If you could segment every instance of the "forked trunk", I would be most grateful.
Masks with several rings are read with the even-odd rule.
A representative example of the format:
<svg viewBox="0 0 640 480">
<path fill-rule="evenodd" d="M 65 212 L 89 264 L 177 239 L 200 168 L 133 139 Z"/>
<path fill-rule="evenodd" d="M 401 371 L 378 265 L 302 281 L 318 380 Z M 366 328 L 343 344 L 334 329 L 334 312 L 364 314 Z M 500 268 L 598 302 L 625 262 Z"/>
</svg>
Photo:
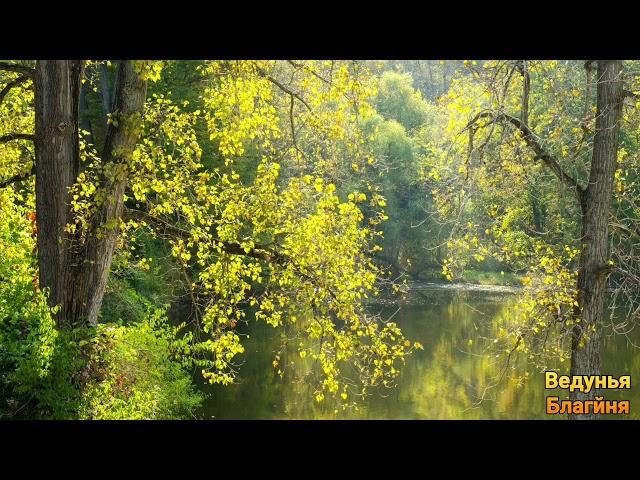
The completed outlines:
<svg viewBox="0 0 640 480">
<path fill-rule="evenodd" d="M 146 94 L 146 82 L 138 74 L 132 61 L 123 61 L 119 63 L 114 115 L 117 121 L 109 124 L 102 160 L 105 173 L 99 180 L 99 188 L 104 194 L 104 199 L 89 223 L 88 231 L 83 234 L 65 234 L 65 227 L 71 221 L 69 189 L 76 181 L 79 167 L 78 110 L 82 72 L 80 61 L 39 61 L 36 68 L 36 193 L 38 232 L 38 254 L 40 273 L 40 286 L 50 288 L 50 304 L 60 306 L 57 315 L 58 326 L 96 325 L 118 234 L 119 222 L 122 216 L 124 191 L 127 183 L 128 162 L 135 147 L 140 131 L 141 117 Z"/>
</svg>

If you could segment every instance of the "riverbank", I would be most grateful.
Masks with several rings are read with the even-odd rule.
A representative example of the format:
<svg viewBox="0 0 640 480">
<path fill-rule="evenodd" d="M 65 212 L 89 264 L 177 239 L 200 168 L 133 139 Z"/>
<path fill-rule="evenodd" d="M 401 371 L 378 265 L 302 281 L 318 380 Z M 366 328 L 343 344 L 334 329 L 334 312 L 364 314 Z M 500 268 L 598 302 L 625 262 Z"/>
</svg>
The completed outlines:
<svg viewBox="0 0 640 480">
<path fill-rule="evenodd" d="M 426 282 L 417 282 L 409 284 L 408 290 L 411 291 L 437 290 L 454 291 L 469 291 L 495 293 L 516 293 L 522 289 L 522 286 L 508 285 L 497 285 L 468 283 L 448 283 Z"/>
<path fill-rule="evenodd" d="M 412 282 L 423 283 L 432 283 L 442 285 L 468 285 L 504 286 L 511 287 L 521 287 L 523 284 L 523 280 L 524 275 L 508 272 L 498 271 L 483 271 L 471 269 L 465 270 L 461 278 L 451 282 L 446 279 L 440 270 L 436 269 L 427 269 L 411 275 Z"/>
</svg>

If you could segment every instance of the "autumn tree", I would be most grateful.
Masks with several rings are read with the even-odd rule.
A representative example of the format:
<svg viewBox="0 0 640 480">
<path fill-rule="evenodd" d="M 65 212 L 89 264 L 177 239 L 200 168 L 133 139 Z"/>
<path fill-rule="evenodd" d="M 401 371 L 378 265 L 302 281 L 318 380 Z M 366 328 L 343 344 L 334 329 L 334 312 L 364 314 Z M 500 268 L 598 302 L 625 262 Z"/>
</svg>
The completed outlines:
<svg viewBox="0 0 640 480">
<path fill-rule="evenodd" d="M 460 159 L 456 172 L 448 178 L 459 183 L 464 201 L 440 206 L 461 212 L 484 211 L 483 217 L 471 218 L 452 234 L 449 244 L 451 255 L 444 272 L 453 277 L 457 262 L 467 257 L 463 252 L 473 252 L 477 262 L 491 257 L 529 272 L 527 293 L 521 303 L 524 313 L 521 322 L 514 327 L 511 345 L 505 348 L 507 359 L 515 351 L 524 351 L 533 359 L 537 348 L 548 346 L 547 337 L 554 328 L 558 339 L 568 338 L 572 375 L 595 375 L 601 373 L 602 330 L 605 323 L 605 301 L 607 284 L 616 283 L 616 253 L 611 250 L 613 230 L 610 226 L 614 212 L 614 186 L 618 169 L 624 100 L 628 95 L 622 61 L 604 60 L 583 62 L 582 72 L 575 63 L 522 61 L 470 64 L 472 76 L 457 80 L 444 103 L 450 112 L 450 131 Z M 441 182 L 438 188 L 441 203 L 454 194 L 455 184 Z M 436 175 L 449 175 L 443 167 L 455 162 L 447 152 L 437 162 Z M 571 399 L 593 399 L 599 392 L 571 392 Z M 561 359 L 565 348 L 561 340 L 555 352 Z M 547 96 L 559 88 L 569 95 Z M 545 212 L 540 205 L 559 210 Z M 547 179 L 554 176 L 556 186 Z M 483 197 L 478 204 L 474 198 Z"/>
<path fill-rule="evenodd" d="M 17 175 L 15 161 L 5 171 L 2 187 L 24 189 L 35 172 L 35 195 L 39 288 L 46 292 L 60 329 L 97 326 L 114 256 L 142 265 L 152 259 L 133 257 L 128 246 L 139 233 L 167 241 L 196 307 L 193 332 L 188 335 L 188 359 L 213 383 L 229 384 L 237 374 L 233 359 L 244 350 L 235 326 L 251 312 L 253 318 L 290 331 L 289 341 L 296 340 L 300 356 L 312 358 L 317 378 L 316 401 L 328 395 L 348 400 L 378 384 L 391 385 L 405 356 L 415 346 L 405 339 L 397 325 L 366 313 L 363 301 L 377 293 L 382 274 L 367 254 L 379 234 L 375 228 L 384 218 L 382 199 L 373 184 L 340 185 L 339 180 L 356 164 L 375 169 L 375 160 L 367 150 L 358 122 L 373 111 L 368 99 L 375 89 L 359 62 L 206 62 L 197 69 L 206 86 L 199 99 L 201 109 L 174 102 L 168 93 L 147 94 L 148 83 L 159 81 L 163 62 L 119 60 L 112 77 L 107 62 L 45 60 L 34 62 L 2 62 L 0 70 L 8 73 L 6 91 L 33 86 L 35 103 L 20 103 L 20 113 L 4 112 L 3 125 L 12 128 L 0 138 L 15 160 L 22 150 L 33 153 L 32 170 L 25 161 Z M 87 82 L 94 83 L 100 78 L 105 122 L 104 145 L 96 145 L 100 129 L 87 118 Z M 203 143 L 211 150 L 211 142 L 218 160 L 202 159 Z M 286 366 L 274 361 L 274 366 L 282 375 Z M 370 202 L 366 217 L 360 206 Z"/>
</svg>

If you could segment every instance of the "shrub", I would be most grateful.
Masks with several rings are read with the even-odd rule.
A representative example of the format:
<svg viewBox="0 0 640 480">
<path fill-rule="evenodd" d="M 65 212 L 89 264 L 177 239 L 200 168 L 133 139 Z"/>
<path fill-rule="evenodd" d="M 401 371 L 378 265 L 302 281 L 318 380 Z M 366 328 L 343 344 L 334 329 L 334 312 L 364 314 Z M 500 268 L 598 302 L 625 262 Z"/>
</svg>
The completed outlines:
<svg viewBox="0 0 640 480">
<path fill-rule="evenodd" d="M 202 395 L 195 390 L 186 367 L 189 363 L 189 337 L 180 335 L 179 328 L 168 326 L 165 316 L 166 309 L 150 309 L 141 321 L 129 324 L 101 324 L 96 328 L 58 329 L 47 303 L 46 291 L 37 289 L 37 272 L 34 252 L 35 241 L 26 209 L 15 204 L 10 191 L 0 192 L 0 216 L 4 219 L 0 224 L 0 277 L 0 418 L 104 419 L 127 418 L 135 419 L 178 418 L 189 416 L 202 400 Z"/>
<path fill-rule="evenodd" d="M 92 340 L 92 358 L 80 375 L 89 379 L 84 390 L 79 410 L 79 418 L 108 419 L 160 419 L 183 418 L 190 416 L 202 401 L 202 395 L 195 390 L 191 378 L 182 362 L 188 363 L 184 353 L 188 353 L 187 339 L 177 340 L 178 329 L 167 325 L 163 310 L 159 309 L 151 312 L 144 321 L 126 326 L 107 324 L 99 325 L 95 336 Z"/>
</svg>

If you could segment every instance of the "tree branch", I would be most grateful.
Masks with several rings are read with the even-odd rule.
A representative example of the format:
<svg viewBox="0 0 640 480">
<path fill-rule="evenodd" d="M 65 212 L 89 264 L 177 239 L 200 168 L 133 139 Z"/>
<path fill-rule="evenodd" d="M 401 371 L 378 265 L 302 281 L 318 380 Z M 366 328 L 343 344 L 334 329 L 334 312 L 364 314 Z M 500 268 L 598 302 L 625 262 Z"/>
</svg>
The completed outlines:
<svg viewBox="0 0 640 480">
<path fill-rule="evenodd" d="M 302 68 L 310 73 L 323 82 L 331 86 L 331 82 L 323 77 L 305 64 L 299 64 L 291 60 L 287 60 L 287 62 L 295 68 L 298 69 Z"/>
<path fill-rule="evenodd" d="M 580 186 L 576 180 L 565 172 L 558 161 L 548 152 L 543 147 L 539 139 L 528 126 L 519 119 L 510 115 L 503 113 L 497 113 L 484 111 L 477 114 L 468 124 L 463 131 L 473 127 L 481 118 L 488 118 L 492 119 L 492 123 L 501 121 L 509 123 L 522 133 L 523 138 L 529 147 L 533 150 L 537 157 L 543 161 L 564 184 L 575 190 L 579 198 L 583 195 L 584 189 Z"/>
<path fill-rule="evenodd" d="M 4 99 L 11 89 L 31 79 L 29 77 L 25 75 L 24 75 L 13 80 L 8 83 L 7 84 L 0 92 L 0 103 L 2 103 Z"/>
<path fill-rule="evenodd" d="M 530 77 L 527 60 L 522 60 L 517 63 L 518 69 L 523 79 L 523 93 L 521 105 L 521 120 L 523 124 L 527 125 L 528 123 L 529 108 L 530 86 Z"/>
<path fill-rule="evenodd" d="M 253 258 L 265 261 L 268 263 L 281 264 L 288 262 L 292 265 L 298 275 L 320 288 L 324 288 L 335 301 L 339 301 L 336 293 L 329 287 L 318 282 L 318 278 L 312 276 L 307 273 L 294 262 L 292 258 L 263 245 L 257 245 L 247 252 L 238 242 L 224 242 L 217 239 L 213 239 L 218 245 L 222 245 L 222 248 L 225 253 Z M 185 240 L 190 238 L 190 232 L 184 230 L 146 212 L 125 207 L 123 215 L 124 219 L 132 219 L 144 222 L 159 229 L 163 230 L 170 235 L 176 238 Z"/>
<path fill-rule="evenodd" d="M 0 181 L 0 188 L 4 188 L 14 183 L 25 180 L 29 178 L 35 174 L 35 163 L 30 171 L 17 174 L 5 180 Z"/>
<path fill-rule="evenodd" d="M 7 62 L 0 62 L 0 70 L 8 71 L 13 72 L 20 73 L 29 77 L 33 78 L 35 74 L 35 69 L 27 66 L 14 64 Z"/>
<path fill-rule="evenodd" d="M 11 133 L 0 136 L 0 144 L 5 143 L 16 140 L 28 140 L 33 141 L 35 140 L 35 136 L 33 134 L 17 133 Z"/>
<path fill-rule="evenodd" d="M 281 263 L 285 260 L 285 256 L 265 246 L 257 245 L 247 253 L 239 243 L 233 242 L 223 242 L 217 239 L 213 240 L 219 244 L 222 244 L 223 251 L 230 254 L 246 256 L 270 262 Z M 171 236 L 182 239 L 188 239 L 190 236 L 190 232 L 184 230 L 146 212 L 129 208 L 125 208 L 124 215 L 124 219 L 132 219 L 145 222 L 159 229 L 163 230 Z"/>
<path fill-rule="evenodd" d="M 297 93 L 292 90 L 267 73 L 266 71 L 259 67 L 256 67 L 259 74 L 268 80 L 279 88 L 279 89 L 300 101 L 309 111 L 313 110 L 309 104 Z"/>
</svg>

